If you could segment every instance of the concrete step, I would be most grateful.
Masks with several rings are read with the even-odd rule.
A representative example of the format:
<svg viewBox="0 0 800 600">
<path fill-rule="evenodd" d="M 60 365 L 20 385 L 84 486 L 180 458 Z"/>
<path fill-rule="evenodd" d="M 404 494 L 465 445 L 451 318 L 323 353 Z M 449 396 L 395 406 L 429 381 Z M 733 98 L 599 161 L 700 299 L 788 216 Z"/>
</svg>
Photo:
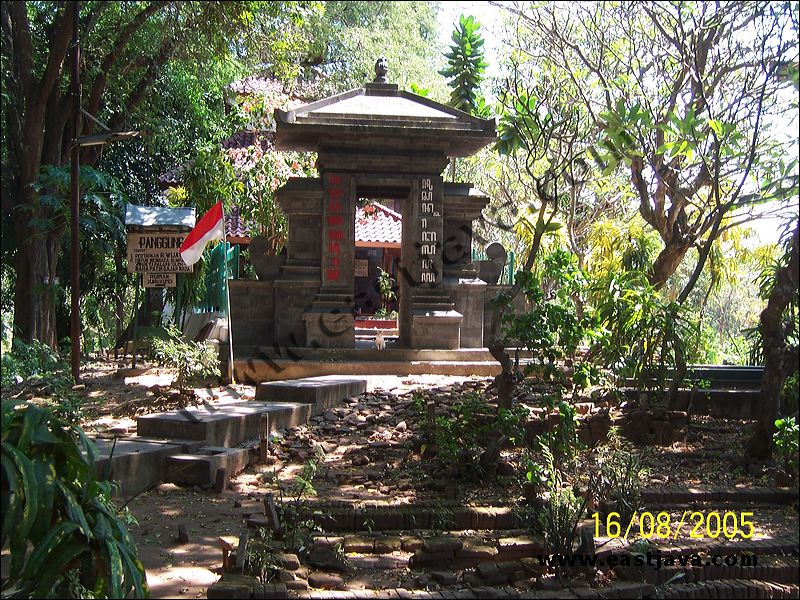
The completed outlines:
<svg viewBox="0 0 800 600">
<path fill-rule="evenodd" d="M 746 598 L 793 599 L 800 597 L 800 588 L 797 584 L 776 583 L 758 580 L 729 579 L 725 580 L 704 581 L 695 583 L 681 583 L 665 586 L 661 592 L 660 598 L 668 599 L 689 598 L 717 598 L 721 599 L 734 598 Z"/>
<path fill-rule="evenodd" d="M 305 589 L 298 591 L 288 588 L 291 583 L 280 583 L 258 584 L 255 578 L 246 579 L 239 576 L 225 574 L 221 580 L 208 589 L 208 598 L 301 598 L 305 600 L 396 600 L 400 599 L 415 600 L 446 600 L 505 599 L 593 599 L 602 600 L 607 598 L 626 599 L 657 598 L 653 585 L 631 582 L 615 582 L 608 587 L 590 589 L 587 585 L 534 591 L 529 589 L 519 589 L 511 585 L 484 585 L 474 582 L 468 587 L 463 583 L 452 586 L 447 586 L 440 591 L 431 591 L 403 587 L 394 589 L 346 589 L 342 587 L 330 586 L 325 589 Z"/>
<path fill-rule="evenodd" d="M 274 381 L 257 384 L 255 399 L 259 401 L 271 402 L 278 401 L 307 403 L 313 406 L 313 414 L 320 414 L 328 408 L 339 404 L 343 399 L 365 393 L 367 386 L 367 380 L 337 375 L 305 378 L 286 381 Z"/>
<path fill-rule="evenodd" d="M 244 469 L 249 464 L 249 454 L 247 449 L 205 446 L 188 453 L 175 454 L 166 457 L 165 468 L 165 481 L 187 485 L 203 485 L 214 484 L 216 479 L 218 470 L 223 468 L 226 482 L 224 488 L 229 478 Z"/>
<path fill-rule="evenodd" d="M 741 554 L 767 556 L 798 555 L 798 540 L 797 533 L 785 532 L 781 534 L 775 534 L 771 537 L 757 534 L 752 539 L 741 539 L 737 538 L 730 540 L 721 537 L 717 538 L 687 539 L 692 527 L 688 527 L 678 540 L 651 538 L 650 543 L 654 552 L 657 551 L 663 555 L 677 556 L 695 553 L 703 553 L 720 555 Z"/>
<path fill-rule="evenodd" d="M 429 529 L 455 531 L 510 531 L 517 530 L 524 526 L 514 508 L 510 506 L 493 506 L 489 505 L 465 506 L 461 503 L 440 501 L 435 504 L 417 504 L 403 505 L 370 503 L 366 504 L 346 502 L 322 502 L 307 501 L 302 508 L 302 518 L 314 520 L 321 530 L 328 532 L 347 533 L 363 532 L 372 530 L 379 531 L 425 530 Z"/>
<path fill-rule="evenodd" d="M 642 500 L 647 506 L 657 507 L 667 505 L 696 505 L 700 503 L 708 503 L 723 502 L 749 504 L 790 504 L 798 500 L 798 489 L 786 488 L 760 487 L 738 487 L 688 486 L 674 484 L 660 487 L 655 487 L 644 489 L 641 494 Z"/>
<path fill-rule="evenodd" d="M 233 447 L 245 440 L 260 437 L 262 415 L 268 415 L 270 431 L 283 427 L 292 427 L 305 423 L 313 413 L 314 405 L 297 402 L 264 402 L 246 401 L 220 405 L 206 404 L 172 411 L 141 416 L 137 418 L 137 432 L 143 436 L 166 438 L 174 438 L 203 441 L 205 445 L 224 447 Z"/>
<path fill-rule="evenodd" d="M 695 414 L 709 415 L 718 417 L 740 419 L 752 419 L 759 413 L 760 389 L 700 389 L 695 391 L 683 389 L 678 391 L 678 399 L 683 402 L 691 400 L 690 413 Z M 642 393 L 647 393 L 635 388 L 624 388 L 620 390 L 630 400 L 637 400 Z"/>
<path fill-rule="evenodd" d="M 396 339 L 399 335 L 399 329 L 395 328 L 356 328 L 355 333 L 356 339 L 364 339 L 369 338 L 374 339 L 374 338 L 378 332 L 382 333 L 385 338 L 391 337 Z"/>
<path fill-rule="evenodd" d="M 204 445 L 203 441 L 160 438 L 130 437 L 131 438 L 105 439 L 95 439 L 94 442 L 98 450 L 98 457 L 95 463 L 96 471 L 99 477 L 104 477 L 107 471 L 109 480 L 118 482 L 116 494 L 127 499 L 145 490 L 162 481 L 166 474 L 166 460 L 170 456 L 189 452 Z"/>
<path fill-rule="evenodd" d="M 692 566 L 691 561 L 685 566 L 664 566 L 663 562 L 658 569 L 656 564 L 624 567 L 615 570 L 622 579 L 644 581 L 659 586 L 664 585 L 669 581 L 682 584 L 690 584 L 702 581 L 727 580 L 734 579 L 769 581 L 773 583 L 796 584 L 800 578 L 800 569 L 797 556 L 779 555 L 748 555 L 734 554 L 737 558 L 737 564 L 705 565 L 705 558 L 700 558 L 702 565 Z"/>
<path fill-rule="evenodd" d="M 728 379 L 726 380 L 713 382 L 712 388 L 696 387 L 696 393 L 703 393 L 711 389 L 724 390 L 760 390 L 761 384 L 761 380 L 743 379 Z M 641 383 L 633 379 L 625 379 L 623 385 L 626 387 L 639 389 L 642 387 L 652 389 L 656 388 L 662 383 L 654 379 L 648 380 Z M 686 390 L 691 390 L 693 386 L 691 380 L 684 380 L 679 387 Z M 669 389 L 673 381 L 672 379 L 667 379 L 663 381 L 664 389 Z"/>
</svg>

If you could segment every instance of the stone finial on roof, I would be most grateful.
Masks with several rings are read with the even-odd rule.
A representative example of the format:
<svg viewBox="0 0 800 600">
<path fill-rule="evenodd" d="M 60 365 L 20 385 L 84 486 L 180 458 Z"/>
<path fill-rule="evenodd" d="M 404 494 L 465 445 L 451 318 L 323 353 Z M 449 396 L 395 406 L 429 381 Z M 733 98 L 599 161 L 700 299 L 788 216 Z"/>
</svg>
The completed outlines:
<svg viewBox="0 0 800 600">
<path fill-rule="evenodd" d="M 388 80 L 386 76 L 388 72 L 388 61 L 385 56 L 380 56 L 377 60 L 375 64 L 375 75 L 374 83 L 388 83 Z"/>
</svg>

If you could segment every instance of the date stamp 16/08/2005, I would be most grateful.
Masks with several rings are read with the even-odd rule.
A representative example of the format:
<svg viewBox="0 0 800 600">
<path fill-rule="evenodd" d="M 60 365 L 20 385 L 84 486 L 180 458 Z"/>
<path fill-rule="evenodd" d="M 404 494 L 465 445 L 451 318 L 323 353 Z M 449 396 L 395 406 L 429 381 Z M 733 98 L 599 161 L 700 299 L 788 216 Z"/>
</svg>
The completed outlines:
<svg viewBox="0 0 800 600">
<path fill-rule="evenodd" d="M 601 522 L 605 529 L 605 536 L 612 538 L 621 538 L 628 539 L 631 534 L 647 539 L 677 539 L 683 531 L 690 539 L 717 538 L 721 537 L 731 540 L 737 537 L 748 539 L 752 538 L 755 532 L 752 520 L 754 513 L 746 511 L 739 512 L 729 511 L 722 512 L 718 511 L 704 512 L 687 510 L 674 522 L 671 514 L 667 512 L 636 512 L 627 524 L 622 523 L 620 512 L 609 512 L 604 520 L 599 513 L 594 513 L 595 529 L 595 537 L 602 537 Z M 638 528 L 634 530 L 634 524 L 638 520 Z"/>
</svg>

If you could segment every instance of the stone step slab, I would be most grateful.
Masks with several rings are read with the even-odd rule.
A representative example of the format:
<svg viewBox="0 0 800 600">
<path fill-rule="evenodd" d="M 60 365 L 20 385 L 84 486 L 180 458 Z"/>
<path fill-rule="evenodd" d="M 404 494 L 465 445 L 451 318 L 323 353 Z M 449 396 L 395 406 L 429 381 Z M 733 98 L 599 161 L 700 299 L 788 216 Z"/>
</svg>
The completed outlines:
<svg viewBox="0 0 800 600">
<path fill-rule="evenodd" d="M 367 380 L 338 375 L 312 377 L 293 380 L 284 380 L 261 383 L 257 385 L 255 398 L 257 401 L 272 402 L 277 401 L 306 403 L 314 406 L 313 415 L 320 414 L 327 409 L 338 405 L 343 399 L 365 393 L 367 388 Z"/>
<path fill-rule="evenodd" d="M 342 375 L 398 375 L 402 376 L 428 374 L 462 376 L 495 376 L 501 372 L 500 364 L 493 360 L 374 360 L 353 362 L 324 360 L 264 359 L 257 358 L 243 359 L 236 358 L 234 362 L 236 380 L 253 385 L 262 382 L 319 376 Z M 386 351 L 369 350 L 377 356 Z"/>
<path fill-rule="evenodd" d="M 318 574 L 314 576 L 314 582 L 325 588 L 296 591 L 288 589 L 286 584 L 260 584 L 254 577 L 234 576 L 226 574 L 221 581 L 216 583 L 209 588 L 207 597 L 211 599 L 224 598 L 284 598 L 317 600 L 328 599 L 355 600 L 471 600 L 490 598 L 507 599 L 598 599 L 612 598 L 621 599 L 655 598 L 655 589 L 651 585 L 632 582 L 617 582 L 606 588 L 593 589 L 586 587 L 577 587 L 542 591 L 520 590 L 510 586 L 494 586 L 486 585 L 469 588 L 456 588 L 438 591 L 431 591 L 400 588 L 379 590 L 359 589 L 347 589 L 346 583 L 335 577 L 325 577 L 329 574 Z"/>
<path fill-rule="evenodd" d="M 205 485 L 214 483 L 218 469 L 225 469 L 228 478 L 238 473 L 248 465 L 249 461 L 248 449 L 205 446 L 197 449 L 190 453 L 174 454 L 166 457 L 166 471 L 164 480 L 173 483 L 187 485 Z"/>
<path fill-rule="evenodd" d="M 514 530 L 520 528 L 521 523 L 513 508 L 500 506 L 464 506 L 457 504 L 448 505 L 443 502 L 432 505 L 407 505 L 400 507 L 393 505 L 360 506 L 348 503 L 319 503 L 309 502 L 305 508 L 304 518 L 314 518 L 316 524 L 324 531 L 340 533 L 376 531 L 426 530 L 434 528 L 453 531 L 474 530 Z"/>
<path fill-rule="evenodd" d="M 99 478 L 108 473 L 108 479 L 118 483 L 114 493 L 124 498 L 131 497 L 161 482 L 167 473 L 166 464 L 167 457 L 188 452 L 204 444 L 195 440 L 151 438 L 134 436 L 127 438 L 119 438 L 115 440 L 101 439 L 94 439 L 98 452 L 95 468 Z"/>
<path fill-rule="evenodd" d="M 201 440 L 207 445 L 221 447 L 234 447 L 246 440 L 260 437 L 262 415 L 269 415 L 270 432 L 282 427 L 294 427 L 306 422 L 312 414 L 312 405 L 295 402 L 266 402 L 244 401 L 220 405 L 206 404 L 167 412 L 144 415 L 137 418 L 137 430 L 139 435 L 151 437 L 176 438 L 191 440 Z"/>
</svg>

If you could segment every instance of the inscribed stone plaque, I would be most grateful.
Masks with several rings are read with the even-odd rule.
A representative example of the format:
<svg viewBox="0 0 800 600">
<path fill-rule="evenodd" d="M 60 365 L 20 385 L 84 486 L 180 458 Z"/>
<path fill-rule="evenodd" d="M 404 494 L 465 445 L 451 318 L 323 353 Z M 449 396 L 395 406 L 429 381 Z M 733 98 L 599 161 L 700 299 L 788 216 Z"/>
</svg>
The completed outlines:
<svg viewBox="0 0 800 600">
<path fill-rule="evenodd" d="M 352 289 L 353 282 L 354 239 L 353 241 L 354 218 L 351 206 L 349 179 L 341 173 L 326 173 L 324 181 L 324 193 L 322 267 L 322 289 Z"/>
<path fill-rule="evenodd" d="M 147 288 L 169 288 L 176 287 L 176 273 L 143 273 L 144 287 Z"/>
<path fill-rule="evenodd" d="M 418 284 L 429 288 L 441 283 L 442 271 L 442 251 L 443 222 L 442 213 L 442 191 L 441 178 L 423 178 L 418 181 L 414 205 L 417 226 L 414 247 L 416 251 L 415 264 Z"/>
<path fill-rule="evenodd" d="M 179 233 L 128 233 L 128 240 L 127 256 L 128 264 L 128 272 L 145 273 L 168 273 L 191 272 L 191 267 L 187 266 L 180 255 L 179 249 L 187 234 Z"/>
</svg>

